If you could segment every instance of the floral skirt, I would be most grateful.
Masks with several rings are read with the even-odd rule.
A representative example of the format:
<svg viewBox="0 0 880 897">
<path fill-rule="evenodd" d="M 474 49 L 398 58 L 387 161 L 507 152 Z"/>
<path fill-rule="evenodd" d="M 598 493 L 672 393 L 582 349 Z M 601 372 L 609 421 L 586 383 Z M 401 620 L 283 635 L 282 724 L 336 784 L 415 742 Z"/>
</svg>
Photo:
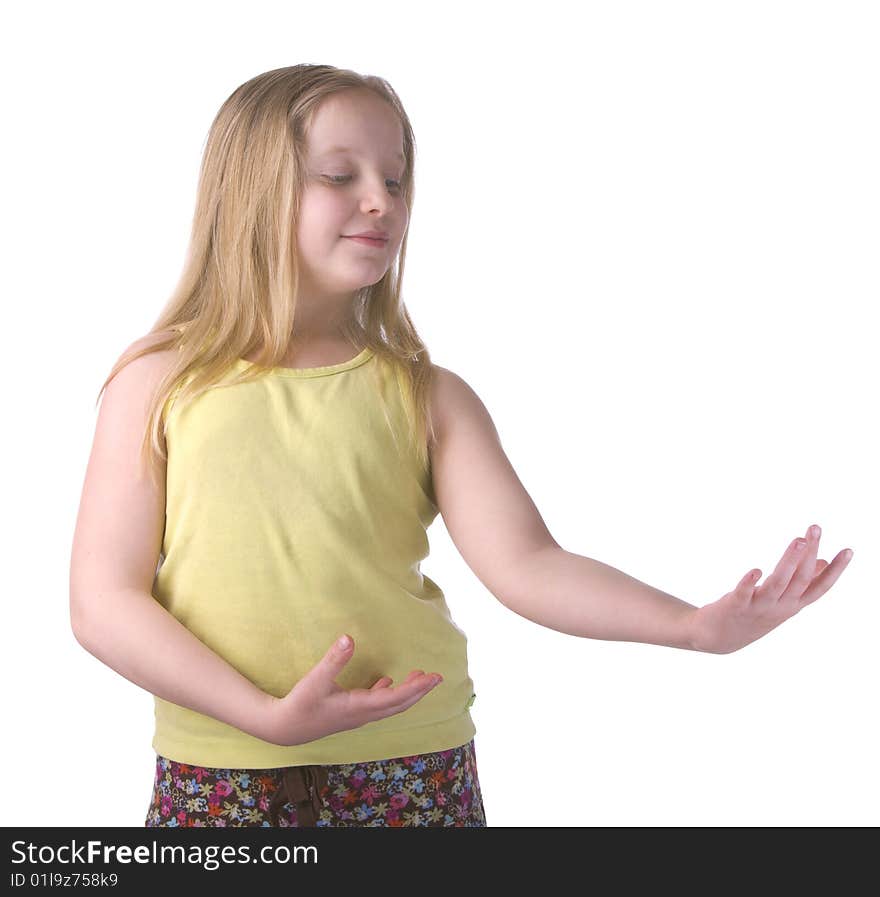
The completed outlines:
<svg viewBox="0 0 880 897">
<path fill-rule="evenodd" d="M 157 755 L 153 789 L 145 827 L 349 827 L 487 827 L 478 776 L 474 740 L 465 745 L 433 753 L 348 764 L 295 766 L 263 769 L 229 769 L 192 766 Z"/>
</svg>

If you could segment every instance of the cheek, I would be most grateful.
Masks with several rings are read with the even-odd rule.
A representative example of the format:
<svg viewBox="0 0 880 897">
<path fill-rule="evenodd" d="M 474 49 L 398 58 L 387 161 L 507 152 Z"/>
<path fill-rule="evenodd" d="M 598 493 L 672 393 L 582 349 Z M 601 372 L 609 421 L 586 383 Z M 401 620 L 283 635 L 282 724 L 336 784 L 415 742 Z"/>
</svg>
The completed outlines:
<svg viewBox="0 0 880 897">
<path fill-rule="evenodd" d="M 301 206 L 298 230 L 298 239 L 301 246 L 305 249 L 311 248 L 315 249 L 326 248 L 327 244 L 337 240 L 344 231 L 344 227 L 350 215 L 341 202 L 332 199 L 311 200 Z"/>
<path fill-rule="evenodd" d="M 347 203 L 341 191 L 335 191 L 329 188 L 324 188 L 313 190 L 308 190 L 303 197 L 301 205 L 301 216 L 304 221 L 309 220 L 314 226 L 338 217 L 339 215 L 346 214 Z"/>
</svg>

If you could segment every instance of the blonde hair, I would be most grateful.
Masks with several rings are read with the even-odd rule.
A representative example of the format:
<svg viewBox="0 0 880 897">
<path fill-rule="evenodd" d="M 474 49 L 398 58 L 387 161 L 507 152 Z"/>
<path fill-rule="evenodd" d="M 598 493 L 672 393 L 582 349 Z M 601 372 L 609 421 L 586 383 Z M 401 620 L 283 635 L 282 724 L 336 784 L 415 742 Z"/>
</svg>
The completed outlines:
<svg viewBox="0 0 880 897">
<path fill-rule="evenodd" d="M 225 100 L 210 128 L 201 165 L 189 249 L 180 280 L 151 330 L 120 357 L 102 386 L 97 399 L 119 371 L 136 358 L 157 351 L 176 349 L 176 359 L 158 385 L 150 402 L 140 457 L 153 476 L 157 461 L 168 461 L 164 443 L 170 402 L 182 408 L 217 383 L 232 362 L 261 346 L 260 360 L 226 385 L 256 380 L 282 361 L 293 333 L 299 272 L 296 256 L 296 233 L 301 195 L 306 181 L 306 138 L 311 119 L 323 100 L 337 91 L 358 88 L 371 90 L 391 105 L 402 125 L 405 166 L 400 189 L 409 210 L 414 200 L 414 132 L 401 102 L 387 80 L 327 65 L 302 64 L 264 72 L 241 85 Z M 429 468 L 428 438 L 435 434 L 428 406 L 432 367 L 428 351 L 420 338 L 400 297 L 408 234 L 404 235 L 396 262 L 378 282 L 356 291 L 352 319 L 343 325 L 344 335 L 355 345 L 373 350 L 379 363 L 390 365 L 402 394 L 409 426 L 409 440 L 424 470 Z M 383 394 L 386 421 L 390 424 Z"/>
</svg>

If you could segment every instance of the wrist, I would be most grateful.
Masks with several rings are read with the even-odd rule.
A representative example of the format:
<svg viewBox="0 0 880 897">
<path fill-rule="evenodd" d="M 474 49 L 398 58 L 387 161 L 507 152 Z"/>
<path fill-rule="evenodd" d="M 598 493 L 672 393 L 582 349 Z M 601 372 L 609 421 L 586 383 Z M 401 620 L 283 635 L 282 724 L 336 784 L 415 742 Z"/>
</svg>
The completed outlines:
<svg viewBox="0 0 880 897">
<path fill-rule="evenodd" d="M 702 625 L 702 619 L 700 615 L 700 608 L 695 608 L 686 614 L 685 619 L 685 636 L 687 648 L 693 651 L 705 653 L 712 653 L 709 647 Z"/>
<path fill-rule="evenodd" d="M 281 700 L 269 693 L 261 691 L 253 705 L 253 713 L 249 728 L 249 734 L 269 743 L 278 744 L 276 731 L 277 727 L 277 707 Z"/>
<path fill-rule="evenodd" d="M 707 607 L 697 608 L 689 616 L 689 639 L 692 650 L 707 653 L 720 655 L 732 653 L 740 646 L 731 646 L 728 639 L 723 638 L 718 626 L 716 616 Z"/>
</svg>

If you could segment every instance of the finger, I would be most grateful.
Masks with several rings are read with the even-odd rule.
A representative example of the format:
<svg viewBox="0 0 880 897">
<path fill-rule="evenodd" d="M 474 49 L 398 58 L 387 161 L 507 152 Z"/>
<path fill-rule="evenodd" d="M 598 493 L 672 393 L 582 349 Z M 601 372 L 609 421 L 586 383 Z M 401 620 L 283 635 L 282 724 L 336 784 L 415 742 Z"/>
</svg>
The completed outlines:
<svg viewBox="0 0 880 897">
<path fill-rule="evenodd" d="M 816 563 L 815 569 L 813 574 L 814 578 L 826 568 L 829 566 L 828 562 L 823 559 L 818 559 Z"/>
<path fill-rule="evenodd" d="M 438 673 L 426 673 L 422 671 L 412 671 L 403 684 L 391 690 L 398 694 L 401 700 L 407 700 L 411 695 L 430 690 L 434 685 L 434 678 L 443 680 Z"/>
<path fill-rule="evenodd" d="M 752 596 L 756 584 L 761 575 L 761 571 L 757 569 L 753 569 L 742 578 L 734 591 L 742 597 L 747 599 Z"/>
<path fill-rule="evenodd" d="M 423 698 L 443 681 L 439 674 L 425 674 L 424 676 L 414 680 L 411 685 L 412 691 L 409 695 L 404 692 L 403 698 L 398 705 L 393 706 L 388 714 L 399 713 L 408 708 Z"/>
<path fill-rule="evenodd" d="M 428 673 L 418 670 L 410 673 L 404 683 L 388 690 L 399 703 L 413 702 L 434 687 L 434 678 L 442 679 L 438 673 Z"/>
<path fill-rule="evenodd" d="M 780 600 L 787 600 L 792 599 L 799 600 L 812 581 L 815 575 L 816 560 L 821 533 L 821 529 L 815 525 L 808 528 L 806 536 L 806 545 L 798 551 L 798 562 L 790 581 L 783 593 Z"/>
<path fill-rule="evenodd" d="M 758 598 L 773 601 L 778 600 L 788 586 L 794 573 L 798 566 L 805 548 L 805 541 L 799 538 L 791 543 L 772 572 L 765 580 L 759 591 Z"/>
<path fill-rule="evenodd" d="M 375 690 L 353 690 L 350 694 L 358 700 L 366 700 L 366 711 L 374 717 L 388 716 L 403 711 L 419 700 L 434 687 L 432 676 L 422 674 L 409 678 L 406 683 L 397 686 Z"/>
<path fill-rule="evenodd" d="M 382 676 L 371 688 L 371 690 L 378 688 L 385 687 L 393 682 L 393 678 L 388 676 Z M 404 681 L 405 684 L 418 675 L 423 675 L 423 671 L 417 670 L 410 673 Z"/>
<path fill-rule="evenodd" d="M 802 607 L 810 604 L 826 593 L 837 580 L 852 558 L 852 550 L 844 549 L 823 570 L 815 579 L 800 599 L 799 603 Z"/>
</svg>

